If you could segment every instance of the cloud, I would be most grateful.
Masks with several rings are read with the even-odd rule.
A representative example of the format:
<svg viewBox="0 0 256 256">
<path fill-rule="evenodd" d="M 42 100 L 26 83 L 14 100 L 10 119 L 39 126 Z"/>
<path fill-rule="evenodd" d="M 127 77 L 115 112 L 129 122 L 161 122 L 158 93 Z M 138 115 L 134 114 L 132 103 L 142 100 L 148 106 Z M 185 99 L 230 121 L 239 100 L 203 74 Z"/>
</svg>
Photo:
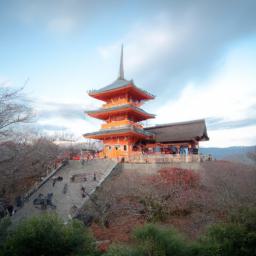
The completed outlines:
<svg viewBox="0 0 256 256">
<path fill-rule="evenodd" d="M 35 125 L 39 130 L 43 130 L 51 134 L 57 131 L 63 131 L 72 133 L 78 136 L 82 136 L 83 133 L 94 131 L 96 126 L 98 128 L 101 122 L 97 120 L 89 118 L 85 115 L 84 111 L 86 110 L 96 108 L 92 105 L 85 105 L 77 103 L 57 102 L 52 102 L 40 100 L 35 101 L 35 106 L 37 113 L 37 121 Z"/>
<path fill-rule="evenodd" d="M 113 58 L 118 59 L 119 49 L 122 42 L 125 46 L 125 68 L 128 78 L 133 78 L 143 84 L 154 93 L 167 98 L 176 93 L 187 83 L 193 79 L 198 80 L 214 71 L 223 53 L 229 45 L 244 37 L 256 33 L 256 18 L 253 11 L 256 7 L 256 1 L 235 1 L 231 4 L 226 1 L 195 1 L 191 2 L 177 1 L 160 1 L 158 5 L 154 5 L 151 1 L 148 5 L 148 9 L 155 8 L 159 13 L 145 20 L 138 22 L 118 40 L 112 44 L 106 45 L 99 48 L 99 52 L 103 58 Z"/>
<path fill-rule="evenodd" d="M 66 131 L 67 129 L 67 127 L 60 125 L 55 125 L 43 124 L 37 123 L 36 128 L 40 130 L 42 130 L 48 132 L 53 132 Z"/>
<path fill-rule="evenodd" d="M 238 145 L 247 146 L 255 146 L 256 142 L 256 126 L 254 123 L 254 125 L 237 128 L 231 129 L 212 130 L 208 133 L 210 137 L 210 141 L 201 143 L 201 146 L 206 147 L 221 147 L 240 146 Z"/>
<path fill-rule="evenodd" d="M 56 32 L 67 33 L 71 31 L 75 28 L 76 24 L 75 20 L 69 17 L 61 17 L 59 18 L 55 18 L 50 21 L 48 25 L 50 29 L 54 32 Z"/>
<path fill-rule="evenodd" d="M 221 130 L 225 129 L 227 130 L 229 129 L 240 128 L 255 125 L 256 123 L 256 116 L 255 118 L 251 118 L 240 120 L 231 121 L 227 121 L 223 119 L 219 118 L 207 118 L 207 126 L 209 130 Z"/>
<path fill-rule="evenodd" d="M 163 58 L 166 53 L 166 49 L 172 47 L 172 43 L 175 41 L 175 37 L 168 33 L 170 28 L 164 17 L 160 15 L 155 18 L 152 25 L 149 28 L 147 25 L 143 24 L 136 25 L 131 32 L 126 35 L 119 41 L 118 41 L 112 45 L 101 47 L 98 49 L 101 56 L 106 59 L 115 58 L 120 52 L 120 47 L 123 42 L 124 44 L 125 50 L 124 54 L 125 56 L 125 69 L 134 74 L 139 70 L 147 68 L 149 65 L 151 68 L 155 60 Z"/>
<path fill-rule="evenodd" d="M 47 119 L 57 117 L 68 119 L 71 121 L 75 119 L 82 119 L 84 118 L 83 109 L 82 105 L 78 104 L 70 103 L 65 103 L 47 102 L 42 102 L 38 108 L 38 118 L 41 119 Z"/>
<path fill-rule="evenodd" d="M 219 67 L 219 70 L 214 73 L 206 80 L 199 83 L 190 83 L 186 85 L 176 99 L 172 99 L 168 101 L 156 110 L 157 118 L 151 122 L 162 123 L 174 121 L 180 121 L 197 119 L 202 118 L 206 118 L 211 142 L 204 144 L 217 146 L 230 145 L 239 145 L 238 142 L 242 144 L 253 145 L 256 143 L 256 137 L 255 132 L 248 133 L 243 131 L 250 131 L 256 124 L 256 112 L 255 108 L 256 96 L 256 89 L 255 85 L 256 77 L 256 70 L 254 62 L 256 57 L 254 48 L 244 49 L 242 46 L 239 51 L 237 48 L 229 51 L 224 62 L 225 64 Z"/>
<path fill-rule="evenodd" d="M 68 1 L 70 0 L 46 0 L 42 1 L 26 0 L 20 0 L 14 1 L 10 0 L 8 4 L 3 4 L 5 15 L 10 17 L 17 22 L 30 26 L 36 25 L 39 27 L 47 29 L 52 32 L 57 33 L 68 33 L 72 32 L 79 27 L 80 23 L 85 20 L 89 13 L 92 6 L 89 2 L 80 0 Z"/>
<path fill-rule="evenodd" d="M 0 87 L 9 87 L 13 86 L 13 81 L 10 81 L 12 80 L 4 76 L 1 76 L 0 74 Z"/>
</svg>

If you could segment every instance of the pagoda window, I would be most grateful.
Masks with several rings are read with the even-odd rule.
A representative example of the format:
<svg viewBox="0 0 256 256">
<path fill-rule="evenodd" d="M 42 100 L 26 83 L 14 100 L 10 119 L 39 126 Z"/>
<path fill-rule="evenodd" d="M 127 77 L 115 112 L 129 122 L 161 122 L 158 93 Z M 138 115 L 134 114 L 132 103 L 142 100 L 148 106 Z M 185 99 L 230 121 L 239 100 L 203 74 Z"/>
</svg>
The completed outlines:
<svg viewBox="0 0 256 256">
<path fill-rule="evenodd" d="M 124 145 L 124 151 L 127 151 L 127 145 Z"/>
</svg>

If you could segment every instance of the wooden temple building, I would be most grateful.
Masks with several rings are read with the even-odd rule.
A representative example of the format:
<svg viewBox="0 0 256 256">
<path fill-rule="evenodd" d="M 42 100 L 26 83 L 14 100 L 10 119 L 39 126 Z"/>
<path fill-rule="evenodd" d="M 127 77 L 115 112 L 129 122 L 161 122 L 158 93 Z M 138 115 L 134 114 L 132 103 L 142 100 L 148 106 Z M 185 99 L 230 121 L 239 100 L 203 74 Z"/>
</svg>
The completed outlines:
<svg viewBox="0 0 256 256">
<path fill-rule="evenodd" d="M 89 96 L 104 102 L 100 109 L 85 112 L 91 117 L 99 119 L 104 121 L 99 131 L 84 134 L 84 138 L 94 139 L 103 141 L 104 147 L 99 156 L 103 157 L 129 160 L 137 157 L 141 157 L 147 155 L 157 155 L 162 154 L 177 155 L 198 154 L 199 144 L 200 141 L 209 140 L 206 127 L 204 120 L 198 120 L 186 122 L 167 124 L 144 128 L 141 122 L 155 117 L 155 115 L 144 111 L 141 107 L 145 101 L 154 99 L 155 96 L 144 90 L 136 86 L 132 80 L 127 80 L 124 78 L 123 59 L 123 47 L 121 53 L 119 76 L 113 83 L 98 90 L 93 90 L 89 92 Z"/>
</svg>

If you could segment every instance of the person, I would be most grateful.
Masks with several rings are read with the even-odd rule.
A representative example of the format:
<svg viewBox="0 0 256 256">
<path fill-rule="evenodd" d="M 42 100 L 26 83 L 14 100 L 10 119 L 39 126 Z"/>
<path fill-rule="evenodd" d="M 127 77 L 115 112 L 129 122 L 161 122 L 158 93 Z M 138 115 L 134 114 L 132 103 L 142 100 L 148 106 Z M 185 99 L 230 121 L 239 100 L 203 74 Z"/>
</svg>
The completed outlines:
<svg viewBox="0 0 256 256">
<path fill-rule="evenodd" d="M 68 184 L 66 182 L 63 188 L 63 193 L 66 194 L 68 189 Z"/>
<path fill-rule="evenodd" d="M 41 201 L 41 209 L 43 210 L 47 209 L 47 198 L 43 198 Z"/>
<path fill-rule="evenodd" d="M 13 205 L 9 205 L 8 204 L 7 209 L 9 216 L 12 216 L 13 214 L 13 209 L 14 209 Z"/>
<path fill-rule="evenodd" d="M 84 198 L 86 197 L 86 191 L 84 186 L 82 186 L 81 188 L 82 194 L 81 192 L 82 198 Z"/>
<path fill-rule="evenodd" d="M 22 207 L 23 205 L 23 204 L 21 196 L 17 196 L 15 199 L 16 205 L 16 207 Z"/>
<path fill-rule="evenodd" d="M 94 171 L 93 181 L 96 181 L 96 173 Z"/>
</svg>

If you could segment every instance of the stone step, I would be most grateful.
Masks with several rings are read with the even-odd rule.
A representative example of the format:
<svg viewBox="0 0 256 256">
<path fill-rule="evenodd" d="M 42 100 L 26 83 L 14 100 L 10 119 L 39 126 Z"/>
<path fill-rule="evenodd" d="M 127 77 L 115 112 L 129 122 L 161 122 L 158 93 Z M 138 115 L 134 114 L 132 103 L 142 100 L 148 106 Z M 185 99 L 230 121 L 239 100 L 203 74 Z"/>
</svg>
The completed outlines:
<svg viewBox="0 0 256 256">
<path fill-rule="evenodd" d="M 105 159 L 97 159 L 95 160 L 90 160 L 84 163 L 84 165 L 79 161 L 69 161 L 68 165 L 60 169 L 53 177 L 48 180 L 40 187 L 38 191 L 34 193 L 21 209 L 18 209 L 16 213 L 13 217 L 13 221 L 19 221 L 20 219 L 45 212 L 55 212 L 65 221 L 72 217 L 78 209 L 80 209 L 88 198 L 87 196 L 83 197 L 83 195 L 91 194 L 110 173 L 117 163 L 111 160 Z M 45 198 L 49 193 L 53 193 L 52 202 L 56 207 L 56 208 L 48 206 L 43 211 L 40 206 L 36 206 L 32 203 L 41 193 Z M 62 177 L 62 181 L 58 181 L 54 182 L 54 179 L 59 176 Z M 73 182 L 71 177 L 81 177 Z M 96 177 L 96 182 L 94 179 L 94 174 Z M 82 190 L 83 186 L 84 193 Z"/>
</svg>

